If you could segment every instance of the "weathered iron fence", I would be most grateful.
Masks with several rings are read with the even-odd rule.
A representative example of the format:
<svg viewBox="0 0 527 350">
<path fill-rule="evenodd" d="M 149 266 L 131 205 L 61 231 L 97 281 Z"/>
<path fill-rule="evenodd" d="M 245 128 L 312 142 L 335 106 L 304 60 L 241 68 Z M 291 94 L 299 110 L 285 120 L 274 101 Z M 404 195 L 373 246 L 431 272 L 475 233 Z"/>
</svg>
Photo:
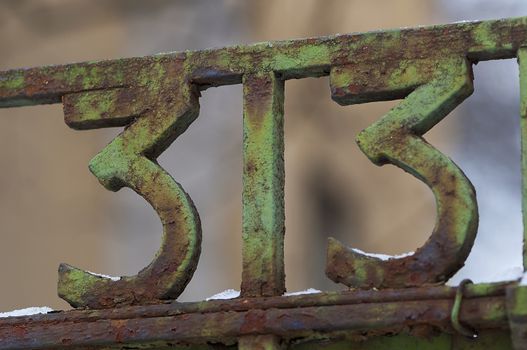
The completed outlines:
<svg viewBox="0 0 527 350">
<path fill-rule="evenodd" d="M 126 129 L 90 162 L 90 170 L 108 190 L 130 187 L 152 205 L 163 223 L 163 242 L 154 260 L 136 275 L 110 279 L 64 264 L 59 267 L 58 295 L 78 309 L 41 315 L 0 318 L 0 349 L 57 348 L 166 348 L 171 347 L 265 349 L 288 347 L 295 349 L 371 349 L 375 348 L 464 349 L 527 349 L 527 287 L 518 281 L 488 284 L 464 283 L 456 288 L 443 285 L 464 264 L 476 236 L 478 215 L 474 189 L 460 168 L 421 137 L 473 92 L 472 65 L 480 61 L 517 57 L 520 67 L 522 158 L 522 173 L 527 175 L 527 17 L 266 43 L 217 49 L 163 54 L 155 56 L 13 70 L 0 72 L 0 108 L 63 102 L 66 124 L 77 130 L 122 126 Z M 285 80 L 329 75 L 332 98 L 341 105 L 405 98 L 401 103 L 356 137 L 361 150 L 376 164 L 392 163 L 425 182 L 436 196 L 437 221 L 429 240 L 412 255 L 384 260 L 361 254 L 330 238 L 328 246 L 327 277 L 351 288 L 347 291 L 283 297 L 285 290 L 283 246 L 284 228 L 283 106 Z M 180 185 L 155 160 L 198 116 L 200 91 L 212 87 L 242 83 L 243 87 L 244 152 L 243 165 L 243 268 L 240 298 L 184 303 L 176 302 L 195 270 L 200 252 L 201 230 L 198 212 Z M 524 209 L 527 203 L 527 185 L 523 186 Z"/>
</svg>

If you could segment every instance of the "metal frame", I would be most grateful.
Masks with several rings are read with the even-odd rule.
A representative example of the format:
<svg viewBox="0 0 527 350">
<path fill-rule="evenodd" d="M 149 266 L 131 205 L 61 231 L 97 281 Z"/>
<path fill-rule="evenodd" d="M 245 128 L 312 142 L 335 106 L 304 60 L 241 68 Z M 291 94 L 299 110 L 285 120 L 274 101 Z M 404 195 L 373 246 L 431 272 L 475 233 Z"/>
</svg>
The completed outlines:
<svg viewBox="0 0 527 350">
<path fill-rule="evenodd" d="M 464 265 L 477 233 L 478 213 L 474 189 L 460 168 L 421 137 L 473 92 L 472 65 L 479 61 L 518 57 L 520 70 L 522 148 L 527 140 L 527 48 L 527 17 L 324 37 L 155 55 L 147 57 L 0 71 L 0 108 L 63 102 L 66 124 L 77 130 L 122 126 L 127 128 L 90 162 L 90 170 L 109 191 L 129 187 L 149 202 L 157 212 L 163 225 L 163 242 L 154 260 L 136 275 L 111 280 L 62 263 L 59 269 L 58 295 L 79 309 L 43 315 L 0 319 L 0 349 L 124 347 L 164 347 L 192 345 L 205 349 L 238 345 L 240 349 L 314 348 L 372 348 L 380 346 L 411 346 L 422 349 L 444 346 L 463 350 L 471 345 L 511 348 L 509 331 L 516 349 L 527 349 L 527 290 L 518 283 L 466 285 L 464 291 L 442 285 Z M 341 105 L 405 98 L 398 106 L 358 135 L 357 144 L 376 165 L 392 163 L 429 185 L 437 201 L 437 221 L 428 241 L 412 255 L 384 260 L 361 254 L 333 239 L 328 240 L 327 277 L 352 289 L 348 292 L 285 297 L 283 238 L 285 233 L 284 216 L 283 106 L 285 80 L 329 75 L 332 98 Z M 243 267 L 240 299 L 181 304 L 175 301 L 190 280 L 200 255 L 201 229 L 198 213 L 185 191 L 155 160 L 199 115 L 199 92 L 210 87 L 243 83 L 244 156 L 243 161 Z M 471 343 L 455 330 L 476 330 L 480 336 Z M 522 172 L 527 173 L 527 161 L 522 150 Z M 524 209 L 527 205 L 527 189 L 523 186 Z"/>
</svg>

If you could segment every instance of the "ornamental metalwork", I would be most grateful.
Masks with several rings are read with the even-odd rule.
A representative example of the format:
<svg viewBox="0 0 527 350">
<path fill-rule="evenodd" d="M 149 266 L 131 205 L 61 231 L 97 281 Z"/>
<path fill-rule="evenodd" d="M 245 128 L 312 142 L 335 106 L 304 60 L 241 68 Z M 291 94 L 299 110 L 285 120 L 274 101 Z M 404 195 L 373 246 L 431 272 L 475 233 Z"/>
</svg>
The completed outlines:
<svg viewBox="0 0 527 350">
<path fill-rule="evenodd" d="M 342 35 L 164 54 L 154 56 L 0 71 L 0 108 L 62 102 L 66 125 L 79 130 L 124 126 L 124 130 L 90 161 L 89 168 L 105 188 L 114 192 L 126 186 L 142 196 L 156 211 L 163 225 L 162 244 L 153 261 L 135 275 L 113 280 L 63 263 L 59 267 L 58 294 L 76 309 L 33 316 L 0 318 L 0 349 L 73 348 L 174 348 L 307 349 L 382 348 L 461 349 L 489 347 L 495 349 L 527 349 L 527 288 L 518 281 L 478 284 L 465 281 L 457 288 L 444 285 L 463 265 L 472 247 L 477 232 L 478 214 L 475 192 L 469 180 L 454 162 L 421 137 L 473 92 L 472 66 L 480 61 L 517 57 L 520 69 L 522 157 L 522 173 L 527 175 L 527 17 L 516 18 Z M 285 297 L 284 250 L 284 81 L 329 75 L 332 99 L 342 105 L 398 99 L 403 101 L 357 136 L 357 144 L 375 165 L 393 164 L 424 182 L 434 194 L 437 206 L 437 221 L 428 241 L 412 255 L 383 260 L 356 252 L 333 238 L 327 243 L 327 278 L 351 288 L 347 291 Z M 243 84 L 243 174 L 242 281 L 240 298 L 187 303 L 175 301 L 190 280 L 198 262 L 202 232 L 196 207 L 181 185 L 156 162 L 156 158 L 198 117 L 200 90 L 231 84 Z M 524 209 L 527 205 L 527 184 L 523 186 Z"/>
</svg>

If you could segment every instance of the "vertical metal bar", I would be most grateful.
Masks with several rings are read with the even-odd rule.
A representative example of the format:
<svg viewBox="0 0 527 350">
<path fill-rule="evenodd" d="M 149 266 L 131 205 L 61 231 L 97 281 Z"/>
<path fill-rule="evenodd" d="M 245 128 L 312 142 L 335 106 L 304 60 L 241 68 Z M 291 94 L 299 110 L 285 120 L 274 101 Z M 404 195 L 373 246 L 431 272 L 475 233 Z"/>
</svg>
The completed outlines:
<svg viewBox="0 0 527 350">
<path fill-rule="evenodd" d="M 520 76 L 520 118 L 521 140 L 521 160 L 522 182 L 522 203 L 523 225 L 523 265 L 524 271 L 527 267 L 527 48 L 520 48 L 517 55 L 518 59 Z"/>
<path fill-rule="evenodd" d="M 246 74 L 243 79 L 243 96 L 244 100 L 243 115 L 243 227 L 243 236 L 242 257 L 243 262 L 241 296 L 248 297 L 282 295 L 285 290 L 284 258 L 283 247 L 285 227 L 284 202 L 284 161 L 283 157 L 284 147 L 283 125 L 284 81 L 277 78 L 273 72 L 265 72 L 261 74 Z"/>
<path fill-rule="evenodd" d="M 238 349 L 241 350 L 277 350 L 281 349 L 279 338 L 275 336 L 271 335 L 259 335 L 255 336 L 247 336 L 239 338 Z"/>
</svg>

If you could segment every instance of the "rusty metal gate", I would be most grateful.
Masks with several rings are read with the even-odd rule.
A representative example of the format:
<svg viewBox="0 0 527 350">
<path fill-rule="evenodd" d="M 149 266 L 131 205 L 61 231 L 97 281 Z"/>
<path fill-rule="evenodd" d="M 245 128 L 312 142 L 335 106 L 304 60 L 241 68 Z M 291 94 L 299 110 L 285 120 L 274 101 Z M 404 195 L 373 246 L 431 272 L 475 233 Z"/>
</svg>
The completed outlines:
<svg viewBox="0 0 527 350">
<path fill-rule="evenodd" d="M 63 263 L 59 268 L 58 294 L 76 309 L 39 315 L 0 318 L 0 349 L 186 348 L 295 349 L 527 349 L 527 284 L 520 281 L 480 284 L 464 281 L 456 288 L 444 283 L 463 266 L 477 234 L 478 214 L 474 188 L 460 168 L 421 137 L 473 92 L 472 65 L 480 61 L 517 57 L 520 69 L 522 157 L 522 173 L 527 175 L 527 17 L 285 41 L 94 62 L 0 71 L 0 108 L 62 102 L 66 125 L 78 130 L 124 126 L 124 131 L 90 161 L 89 169 L 112 192 L 128 186 L 154 207 L 163 225 L 163 241 L 153 261 L 136 275 L 110 279 Z M 331 238 L 327 244 L 327 278 L 350 287 L 348 291 L 285 297 L 284 254 L 284 167 L 283 112 L 285 80 L 329 75 L 332 99 L 342 105 L 404 98 L 401 103 L 359 134 L 356 141 L 363 152 L 377 165 L 392 163 L 427 184 L 435 196 L 437 207 L 436 225 L 427 242 L 411 255 L 384 260 L 358 252 Z M 243 84 L 243 268 L 240 298 L 187 303 L 175 302 L 193 275 L 200 253 L 201 230 L 198 212 L 182 187 L 155 160 L 198 116 L 200 90 L 230 84 Z M 524 209 L 527 202 L 527 185 L 523 186 Z"/>
</svg>

